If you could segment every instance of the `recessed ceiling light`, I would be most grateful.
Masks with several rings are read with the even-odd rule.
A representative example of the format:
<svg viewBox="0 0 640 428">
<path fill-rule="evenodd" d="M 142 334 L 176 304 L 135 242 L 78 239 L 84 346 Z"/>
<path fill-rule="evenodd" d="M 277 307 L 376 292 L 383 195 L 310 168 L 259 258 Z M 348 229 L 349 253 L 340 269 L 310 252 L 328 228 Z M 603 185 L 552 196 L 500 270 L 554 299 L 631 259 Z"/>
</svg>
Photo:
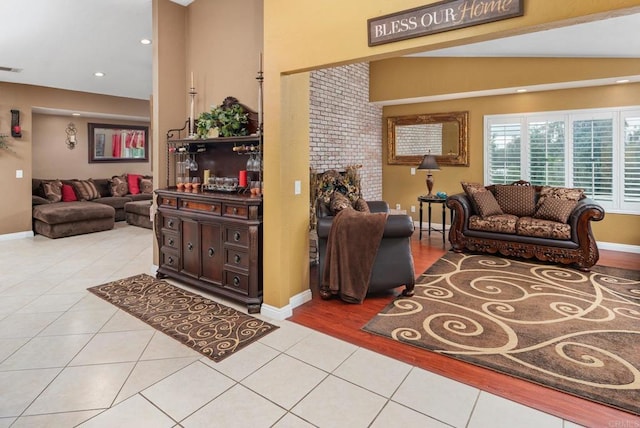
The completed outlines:
<svg viewBox="0 0 640 428">
<path fill-rule="evenodd" d="M 96 72 L 95 71 L 94 76 L 99 77 L 104 77 L 105 75 L 105 73 L 101 72 Z"/>
<path fill-rule="evenodd" d="M 622 80 L 618 80 L 615 82 L 620 84 L 623 83 L 628 83 L 629 81 L 629 79 L 620 79 Z"/>
<path fill-rule="evenodd" d="M 516 92 L 519 93 L 523 93 L 527 92 L 527 89 L 517 89 Z"/>
<path fill-rule="evenodd" d="M 141 38 L 140 43 L 144 45 L 148 45 L 151 44 L 151 40 L 144 38 L 146 39 L 142 39 Z"/>
<path fill-rule="evenodd" d="M 71 114 L 73 115 L 71 116 L 80 116 L 80 113 L 75 112 Z"/>
</svg>

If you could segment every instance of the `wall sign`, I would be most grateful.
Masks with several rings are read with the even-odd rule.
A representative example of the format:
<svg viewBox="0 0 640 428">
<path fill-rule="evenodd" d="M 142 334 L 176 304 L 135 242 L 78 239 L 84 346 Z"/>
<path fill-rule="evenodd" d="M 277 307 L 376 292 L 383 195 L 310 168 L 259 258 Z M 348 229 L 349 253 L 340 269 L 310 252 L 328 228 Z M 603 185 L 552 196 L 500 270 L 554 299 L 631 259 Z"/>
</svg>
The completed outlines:
<svg viewBox="0 0 640 428">
<path fill-rule="evenodd" d="M 447 0 L 437 3 L 374 18 L 368 19 L 368 36 L 369 46 L 373 46 L 471 26 L 524 15 L 523 0 Z"/>
</svg>

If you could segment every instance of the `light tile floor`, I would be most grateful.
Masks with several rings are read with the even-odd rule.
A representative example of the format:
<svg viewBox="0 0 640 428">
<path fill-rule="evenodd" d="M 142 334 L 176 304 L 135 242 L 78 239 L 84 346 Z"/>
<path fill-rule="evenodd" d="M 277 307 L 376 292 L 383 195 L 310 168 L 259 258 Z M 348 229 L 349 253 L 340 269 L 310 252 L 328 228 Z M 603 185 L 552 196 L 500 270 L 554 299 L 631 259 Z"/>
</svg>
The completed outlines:
<svg viewBox="0 0 640 428">
<path fill-rule="evenodd" d="M 152 231 L 118 222 L 114 230 L 54 240 L 38 237 L 0 242 L 0 427 L 279 427 L 536 427 L 571 427 L 576 426 L 560 419 L 286 321 L 273 321 L 281 328 L 219 363 L 215 363 L 87 292 L 85 288 L 136 274 L 152 272 Z"/>
</svg>

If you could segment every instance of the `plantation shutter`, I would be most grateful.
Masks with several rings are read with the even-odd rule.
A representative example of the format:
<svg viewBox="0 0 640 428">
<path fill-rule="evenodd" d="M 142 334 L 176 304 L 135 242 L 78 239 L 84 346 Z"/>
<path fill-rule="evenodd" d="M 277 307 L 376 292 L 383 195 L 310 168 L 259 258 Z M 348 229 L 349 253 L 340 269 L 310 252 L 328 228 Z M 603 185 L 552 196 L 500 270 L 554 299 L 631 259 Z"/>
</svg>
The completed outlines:
<svg viewBox="0 0 640 428">
<path fill-rule="evenodd" d="M 488 130 L 489 134 L 488 165 L 486 179 L 488 183 L 497 184 L 509 184 L 522 178 L 521 142 L 522 138 L 521 125 L 519 121 L 512 123 L 493 123 L 489 125 Z"/>
<path fill-rule="evenodd" d="M 624 152 L 623 195 L 623 204 L 633 204 L 637 206 L 640 202 L 640 114 L 636 113 L 624 118 Z"/>
<path fill-rule="evenodd" d="M 597 201 L 613 201 L 613 118 L 595 118 L 593 119 L 574 119 L 573 124 L 573 186 L 585 189 L 586 194 Z"/>
<path fill-rule="evenodd" d="M 556 186 L 564 186 L 566 173 L 565 168 L 565 162 L 566 156 L 565 147 L 566 143 L 565 138 L 565 125 L 564 121 L 532 121 L 528 123 L 529 147 L 529 161 L 530 175 L 529 180 L 532 184 Z"/>
</svg>

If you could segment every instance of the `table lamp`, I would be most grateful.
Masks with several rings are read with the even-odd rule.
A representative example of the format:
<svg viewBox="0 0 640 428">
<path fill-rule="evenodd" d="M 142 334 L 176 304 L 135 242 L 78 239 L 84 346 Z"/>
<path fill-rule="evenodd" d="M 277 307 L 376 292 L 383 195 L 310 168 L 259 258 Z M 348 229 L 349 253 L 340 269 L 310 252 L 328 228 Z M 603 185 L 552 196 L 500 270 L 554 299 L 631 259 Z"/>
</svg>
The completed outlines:
<svg viewBox="0 0 640 428">
<path fill-rule="evenodd" d="M 423 170 L 427 170 L 427 174 L 426 183 L 428 191 L 427 197 L 434 198 L 435 196 L 432 192 L 433 187 L 434 183 L 433 177 L 431 173 L 432 170 L 438 170 L 440 169 L 436 161 L 436 157 L 429 153 L 423 157 L 422 161 L 416 169 Z"/>
</svg>

